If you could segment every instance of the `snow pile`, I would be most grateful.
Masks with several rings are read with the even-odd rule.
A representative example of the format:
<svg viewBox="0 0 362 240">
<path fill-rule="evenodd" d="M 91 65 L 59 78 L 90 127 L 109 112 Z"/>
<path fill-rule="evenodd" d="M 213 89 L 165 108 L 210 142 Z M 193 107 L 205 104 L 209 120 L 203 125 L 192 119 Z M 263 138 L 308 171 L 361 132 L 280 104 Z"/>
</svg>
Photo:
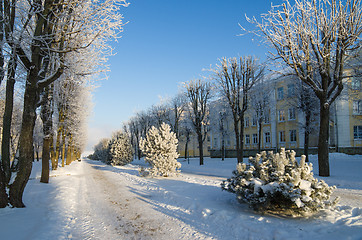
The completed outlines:
<svg viewBox="0 0 362 240">
<path fill-rule="evenodd" d="M 312 164 L 305 163 L 305 156 L 301 157 L 300 163 L 297 162 L 294 151 L 286 151 L 282 148 L 280 153 L 273 154 L 273 152 L 257 154 L 255 158 L 249 157 L 250 167 L 245 164 L 237 164 L 237 169 L 233 172 L 233 176 L 222 183 L 222 189 L 236 194 L 239 201 L 243 203 L 248 203 L 254 210 L 287 216 L 305 216 L 336 205 L 338 198 L 333 201 L 329 200 L 335 186 L 330 187 L 322 180 L 320 181 L 313 177 Z"/>
<path fill-rule="evenodd" d="M 109 149 L 110 163 L 113 165 L 122 165 L 122 166 L 132 162 L 133 160 L 133 149 L 129 138 L 127 134 L 121 132 L 121 133 L 117 134 L 111 141 L 109 145 Z"/>
<path fill-rule="evenodd" d="M 170 127 L 168 124 L 162 123 L 159 129 L 154 127 L 154 126 L 147 132 L 146 137 L 140 140 L 140 148 L 145 156 L 145 160 L 153 167 L 149 171 L 152 176 L 162 176 L 166 177 L 172 175 L 180 171 L 176 170 L 182 166 L 177 160 L 179 156 L 177 151 L 178 141 L 176 137 L 176 134 L 172 132 Z"/>
</svg>

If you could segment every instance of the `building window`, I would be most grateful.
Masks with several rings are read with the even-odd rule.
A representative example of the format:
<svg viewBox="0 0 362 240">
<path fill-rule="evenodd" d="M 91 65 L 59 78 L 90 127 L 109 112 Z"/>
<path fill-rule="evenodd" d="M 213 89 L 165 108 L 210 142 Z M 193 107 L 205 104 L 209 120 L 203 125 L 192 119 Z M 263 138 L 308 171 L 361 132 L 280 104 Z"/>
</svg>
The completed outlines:
<svg viewBox="0 0 362 240">
<path fill-rule="evenodd" d="M 253 116 L 252 121 L 252 126 L 256 126 L 257 124 L 257 117 L 255 116 Z"/>
<path fill-rule="evenodd" d="M 258 142 L 258 135 L 256 134 L 254 134 L 252 135 L 253 139 L 253 144 L 257 144 Z"/>
<path fill-rule="evenodd" d="M 285 131 L 280 131 L 279 134 L 279 142 L 285 142 L 286 141 L 285 136 Z"/>
<path fill-rule="evenodd" d="M 280 122 L 285 121 L 285 114 L 284 110 L 279 110 L 278 113 L 278 121 Z"/>
<path fill-rule="evenodd" d="M 353 114 L 358 115 L 362 115 L 362 100 L 356 100 L 358 101 L 353 101 Z"/>
<path fill-rule="evenodd" d="M 352 90 L 357 90 L 361 89 L 361 79 L 354 77 L 353 79 L 352 77 L 351 86 Z"/>
<path fill-rule="evenodd" d="M 250 144 L 250 136 L 251 135 L 247 134 L 245 136 L 245 144 L 248 145 Z"/>
<path fill-rule="evenodd" d="M 245 124 L 244 122 L 245 127 L 249 127 L 249 119 L 247 116 L 245 119 Z"/>
<path fill-rule="evenodd" d="M 218 144 L 217 143 L 217 139 L 216 136 L 213 140 L 213 146 L 216 150 Z"/>
<path fill-rule="evenodd" d="M 277 98 L 278 100 L 282 100 L 284 97 L 284 92 L 283 87 L 281 87 L 277 89 Z"/>
<path fill-rule="evenodd" d="M 358 126 L 354 126 L 354 140 L 362 140 L 362 125 Z"/>
<path fill-rule="evenodd" d="M 270 143 L 271 141 L 271 139 L 270 132 L 266 132 L 264 133 L 265 137 L 265 143 Z"/>
<path fill-rule="evenodd" d="M 270 115 L 269 111 L 266 111 L 264 114 L 264 122 L 265 124 L 269 124 L 270 122 Z"/>
<path fill-rule="evenodd" d="M 207 138 L 207 142 L 210 142 L 210 136 L 208 134 Z"/>
<path fill-rule="evenodd" d="M 287 111 L 289 111 L 289 120 L 295 120 L 296 118 L 296 113 L 295 108 L 291 108 Z"/>
<path fill-rule="evenodd" d="M 292 130 L 288 131 L 290 132 L 290 141 L 292 142 L 296 142 L 297 141 L 297 137 L 296 130 Z"/>
<path fill-rule="evenodd" d="M 288 87 L 288 97 L 293 97 L 295 94 L 295 85 L 293 84 L 289 84 Z"/>
</svg>

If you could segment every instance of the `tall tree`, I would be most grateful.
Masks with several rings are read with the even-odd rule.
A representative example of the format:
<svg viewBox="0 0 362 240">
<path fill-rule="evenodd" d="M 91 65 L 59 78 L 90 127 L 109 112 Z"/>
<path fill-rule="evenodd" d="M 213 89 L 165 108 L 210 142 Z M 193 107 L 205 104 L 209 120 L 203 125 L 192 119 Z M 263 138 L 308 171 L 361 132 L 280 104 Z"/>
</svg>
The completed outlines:
<svg viewBox="0 0 362 240">
<path fill-rule="evenodd" d="M 86 1 L 68 1 L 48 0 L 42 1 L 35 0 L 27 2 L 3 1 L 3 17 L 6 23 L 10 23 L 13 16 L 20 19 L 15 20 L 17 27 L 12 29 L 5 23 L 5 34 L 12 38 L 4 37 L 10 49 L 14 49 L 17 58 L 26 69 L 27 73 L 24 96 L 24 102 L 21 132 L 19 140 L 19 157 L 16 161 L 17 167 L 16 177 L 10 186 L 9 195 L 10 204 L 14 207 L 24 207 L 22 196 L 31 172 L 33 153 L 33 132 L 36 115 L 35 111 L 39 103 L 41 91 L 61 76 L 66 68 L 71 67 L 71 61 L 65 57 L 71 53 L 82 54 L 82 50 L 89 48 L 98 49 L 98 54 L 106 54 L 109 49 L 106 43 L 109 38 L 117 37 L 122 29 L 122 17 L 118 12 L 120 5 L 128 5 L 124 0 Z"/>
<path fill-rule="evenodd" d="M 225 59 L 227 58 L 222 59 L 217 67 L 213 70 L 215 74 L 214 78 L 217 82 L 221 95 L 226 98 L 231 110 L 233 118 L 237 158 L 238 163 L 242 163 L 243 159 L 244 135 L 244 116 L 248 107 L 249 95 L 250 90 L 256 82 L 257 82 L 264 76 L 264 68 L 255 58 L 248 56 L 250 57 L 240 57 L 239 61 L 235 58 Z"/>
<path fill-rule="evenodd" d="M 250 102 L 251 110 L 253 118 L 256 118 L 258 134 L 258 152 L 262 151 L 261 150 L 262 135 L 263 125 L 265 122 L 265 120 L 269 121 L 270 117 L 270 108 L 271 100 L 270 102 L 271 89 L 272 89 L 269 83 L 265 81 L 259 81 L 254 87 L 250 93 Z"/>
<path fill-rule="evenodd" d="M 203 143 L 206 137 L 206 134 L 208 130 L 208 116 L 209 112 L 208 108 L 208 104 L 211 97 L 211 91 L 212 89 L 211 84 L 201 80 L 200 78 L 196 80 L 192 80 L 187 83 L 185 83 L 186 95 L 188 98 L 190 106 L 189 112 L 189 116 L 193 124 L 197 137 L 199 149 L 200 161 L 200 165 L 204 164 L 203 159 L 204 161 L 203 154 Z"/>
<path fill-rule="evenodd" d="M 213 127 L 211 131 L 212 131 L 213 136 L 220 136 L 216 139 L 221 139 L 220 147 L 222 160 L 226 159 L 225 158 L 226 152 L 225 143 L 226 137 L 229 137 L 230 133 L 229 129 L 231 116 L 231 113 L 229 109 L 228 104 L 225 98 L 219 98 L 211 103 L 210 106 L 210 123 Z M 213 149 L 217 143 L 215 143 L 213 139 Z"/>
<path fill-rule="evenodd" d="M 171 101 L 170 106 L 172 110 L 171 119 L 170 126 L 171 124 L 172 130 L 176 135 L 176 138 L 179 139 L 180 123 L 183 114 L 185 110 L 186 104 L 186 100 L 184 94 L 180 93 L 179 92 Z"/>
<path fill-rule="evenodd" d="M 346 76 L 345 69 L 351 51 L 360 48 L 360 37 L 362 30 L 362 13 L 361 0 L 348 0 L 344 1 L 340 0 L 296 0 L 294 6 L 287 0 L 281 5 L 275 6 L 266 14 L 262 15 L 263 22 L 253 21 L 259 28 L 262 34 L 275 51 L 273 57 L 280 60 L 286 66 L 292 69 L 299 79 L 308 85 L 319 99 L 320 115 L 320 121 L 318 149 L 319 176 L 330 176 L 329 159 L 329 120 L 330 106 L 340 94 L 343 88 L 343 80 Z"/>
</svg>

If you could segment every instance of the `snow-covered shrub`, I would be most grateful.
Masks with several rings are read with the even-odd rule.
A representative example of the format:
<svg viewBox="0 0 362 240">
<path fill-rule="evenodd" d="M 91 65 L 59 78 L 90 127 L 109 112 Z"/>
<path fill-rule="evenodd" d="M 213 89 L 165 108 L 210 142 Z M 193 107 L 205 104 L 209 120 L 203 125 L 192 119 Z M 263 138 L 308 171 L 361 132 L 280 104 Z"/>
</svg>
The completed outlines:
<svg viewBox="0 0 362 240">
<path fill-rule="evenodd" d="M 255 158 L 249 157 L 249 166 L 244 163 L 239 163 L 236 170 L 233 171 L 233 176 L 222 183 L 222 189 L 236 194 L 239 201 L 243 203 L 248 203 L 253 209 L 258 211 L 287 216 L 304 216 L 309 215 L 323 209 L 334 206 L 338 200 L 330 201 L 330 197 L 335 186 L 330 187 L 322 180 L 320 181 L 313 177 L 312 164 L 305 163 L 305 156 L 303 155 L 299 163 L 295 160 L 295 151 L 286 151 L 282 148 L 280 153 L 264 152 L 257 154 Z"/>
<path fill-rule="evenodd" d="M 109 153 L 110 157 L 109 159 L 109 163 L 113 165 L 120 165 L 122 166 L 127 164 L 133 161 L 133 149 L 129 138 L 127 134 L 123 133 L 118 133 L 112 140 L 110 144 L 109 145 Z"/>
<path fill-rule="evenodd" d="M 171 130 L 170 126 L 168 124 L 162 123 L 159 129 L 154 127 L 154 126 L 147 132 L 146 137 L 140 140 L 140 148 L 145 156 L 145 161 L 149 163 L 152 167 L 149 171 L 152 176 L 162 176 L 166 177 L 174 174 L 180 171 L 176 170 L 182 166 L 177 160 L 179 156 L 177 149 L 178 141 L 175 134 Z"/>
</svg>

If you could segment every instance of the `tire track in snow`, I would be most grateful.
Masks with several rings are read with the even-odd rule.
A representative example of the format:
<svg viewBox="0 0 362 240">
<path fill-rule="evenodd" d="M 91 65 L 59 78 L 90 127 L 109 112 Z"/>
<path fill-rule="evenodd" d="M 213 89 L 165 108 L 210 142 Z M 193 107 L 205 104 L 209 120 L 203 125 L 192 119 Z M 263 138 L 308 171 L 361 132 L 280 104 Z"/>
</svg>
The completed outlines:
<svg viewBox="0 0 362 240">
<path fill-rule="evenodd" d="M 94 236 L 102 236 L 102 239 L 190 239 L 210 239 L 210 237 L 196 231 L 190 226 L 176 219 L 154 209 L 154 206 L 145 198 L 138 194 L 132 192 L 132 185 L 136 179 L 130 180 L 128 174 L 121 174 L 114 168 L 98 162 L 88 161 L 83 161 L 82 164 L 85 180 L 85 184 L 90 191 L 86 199 L 91 208 L 92 219 L 102 219 L 107 230 L 115 233 L 106 238 L 95 231 Z M 117 237 L 113 236 L 116 232 Z"/>
</svg>

